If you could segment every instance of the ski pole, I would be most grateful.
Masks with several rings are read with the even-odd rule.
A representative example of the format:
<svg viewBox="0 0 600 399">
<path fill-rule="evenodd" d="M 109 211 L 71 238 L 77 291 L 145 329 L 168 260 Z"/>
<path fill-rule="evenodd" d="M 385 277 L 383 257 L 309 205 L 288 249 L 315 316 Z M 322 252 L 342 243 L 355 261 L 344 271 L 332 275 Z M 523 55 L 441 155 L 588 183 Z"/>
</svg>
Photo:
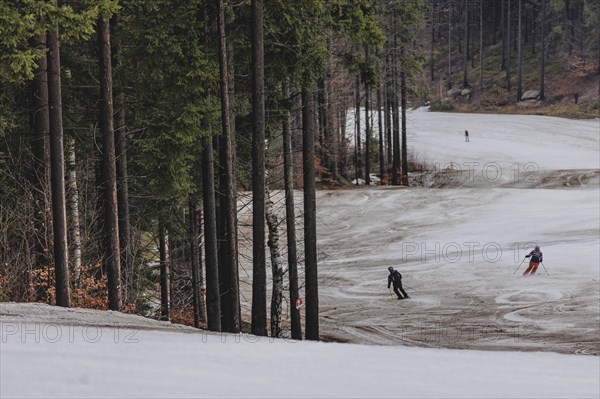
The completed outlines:
<svg viewBox="0 0 600 399">
<path fill-rule="evenodd" d="M 517 268 L 513 273 L 513 276 L 521 266 L 525 260 L 527 258 L 523 258 L 522 262 L 521 262 Z"/>
<path fill-rule="evenodd" d="M 391 297 L 393 297 L 391 292 L 391 288 L 389 286 L 388 288 L 390 296 Z"/>
<path fill-rule="evenodd" d="M 549 274 L 542 261 L 541 263 L 542 267 L 543 267 L 549 277 Z"/>
</svg>

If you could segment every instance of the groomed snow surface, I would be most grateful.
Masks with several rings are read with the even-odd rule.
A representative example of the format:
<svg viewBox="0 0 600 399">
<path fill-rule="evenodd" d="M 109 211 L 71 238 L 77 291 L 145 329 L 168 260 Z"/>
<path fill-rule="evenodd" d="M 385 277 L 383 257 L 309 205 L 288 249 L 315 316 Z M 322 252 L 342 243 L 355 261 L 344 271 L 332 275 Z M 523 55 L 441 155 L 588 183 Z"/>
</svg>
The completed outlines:
<svg viewBox="0 0 600 399">
<path fill-rule="evenodd" d="M 248 335 L 218 335 L 178 328 L 170 330 L 161 322 L 154 323 L 132 316 L 113 318 L 111 312 L 68 310 L 37 304 L 0 304 L 2 318 L 1 375 L 0 397 L 58 398 L 103 397 L 135 398 L 202 397 L 275 397 L 279 398 L 324 397 L 352 398 L 357 397 L 431 397 L 511 397 L 534 398 L 565 397 L 598 397 L 598 375 L 600 371 L 597 357 L 540 353 L 502 352 L 374 346 L 261 339 Z"/>
<path fill-rule="evenodd" d="M 213 334 L 129 315 L 78 309 L 62 309 L 40 304 L 0 304 L 0 398 L 21 397 L 416 397 L 506 397 L 527 398 L 572 397 L 598 398 L 600 394 L 600 268 L 600 197 L 598 187 L 600 121 L 573 121 L 541 117 L 426 113 L 422 111 L 409 112 L 409 150 L 431 162 L 474 171 L 445 182 L 438 176 L 425 178 L 424 187 L 363 189 L 317 193 L 320 270 L 321 332 L 324 338 L 349 343 L 319 343 L 261 339 L 248 335 Z M 541 245 L 549 277 L 540 265 L 539 276 L 524 278 L 512 273 L 535 242 Z M 388 300 L 386 268 L 391 265 L 401 270 L 410 300 Z M 241 303 L 246 310 L 252 296 L 246 289 Z M 470 130 L 471 143 L 464 143 L 464 129 Z M 249 284 L 252 276 L 240 275 Z M 491 173 L 500 170 L 500 178 Z"/>
</svg>

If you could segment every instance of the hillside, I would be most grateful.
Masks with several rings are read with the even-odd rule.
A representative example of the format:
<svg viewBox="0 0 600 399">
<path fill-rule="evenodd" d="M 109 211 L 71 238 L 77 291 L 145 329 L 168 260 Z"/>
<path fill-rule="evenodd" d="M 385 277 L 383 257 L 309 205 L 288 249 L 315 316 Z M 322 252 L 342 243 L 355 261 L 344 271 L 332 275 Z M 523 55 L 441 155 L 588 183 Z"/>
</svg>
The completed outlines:
<svg viewBox="0 0 600 399">
<path fill-rule="evenodd" d="M 491 14 L 487 11 L 483 36 L 483 88 L 480 84 L 481 63 L 478 21 L 472 22 L 471 28 L 470 47 L 467 72 L 470 96 L 460 95 L 463 86 L 464 46 L 462 33 L 453 31 L 452 48 L 450 58 L 451 72 L 450 83 L 448 75 L 448 42 L 443 29 L 434 42 L 434 82 L 431 81 L 430 62 L 431 36 L 427 35 L 421 36 L 420 43 L 422 53 L 426 60 L 424 70 L 418 79 L 429 82 L 429 97 L 436 110 L 467 112 L 485 112 L 560 116 L 572 118 L 600 118 L 600 77 L 598 63 L 598 44 L 593 36 L 584 36 L 593 31 L 582 28 L 578 32 L 579 43 L 569 51 L 564 39 L 551 29 L 557 30 L 563 22 L 560 18 L 560 14 L 554 15 L 547 30 L 547 50 L 545 66 L 545 102 L 533 99 L 517 103 L 517 41 L 511 38 L 510 51 L 510 66 L 511 90 L 507 92 L 506 69 L 502 67 L 502 43 L 499 24 L 494 35 L 491 21 Z M 526 16 L 538 18 L 533 22 L 535 29 L 525 26 L 522 48 L 522 91 L 540 91 L 541 46 L 540 42 L 539 15 L 532 12 Z M 449 88 L 454 88 L 456 93 L 449 92 Z M 432 29 L 428 23 L 427 30 Z"/>
</svg>

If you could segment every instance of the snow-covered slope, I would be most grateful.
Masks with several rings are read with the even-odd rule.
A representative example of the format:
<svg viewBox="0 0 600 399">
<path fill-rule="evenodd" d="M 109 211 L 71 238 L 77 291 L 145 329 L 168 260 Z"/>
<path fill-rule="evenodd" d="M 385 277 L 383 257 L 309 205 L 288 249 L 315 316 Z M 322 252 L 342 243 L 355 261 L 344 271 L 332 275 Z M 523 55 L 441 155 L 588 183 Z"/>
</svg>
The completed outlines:
<svg viewBox="0 0 600 399">
<path fill-rule="evenodd" d="M 430 112 L 425 108 L 407 111 L 407 135 L 408 149 L 422 160 L 444 166 L 452 162 L 466 169 L 465 163 L 477 163 L 480 168 L 489 163 L 497 163 L 508 168 L 516 163 L 524 165 L 532 161 L 540 170 L 579 169 L 600 169 L 599 147 L 600 143 L 600 119 L 588 120 L 573 120 L 555 117 L 528 115 L 476 114 Z M 347 132 L 354 132 L 354 113 L 350 110 L 347 122 Z M 469 130 L 470 142 L 465 143 L 464 130 Z M 377 112 L 373 112 L 373 126 L 377 127 Z M 361 114 L 361 124 L 364 130 L 364 110 Z"/>
<path fill-rule="evenodd" d="M 532 162 L 541 169 L 600 169 L 599 147 L 600 143 L 600 119 L 590 120 L 572 120 L 554 117 L 525 115 L 468 114 L 427 112 L 423 107 L 417 110 L 408 112 L 408 139 L 416 153 L 420 154 L 430 161 L 443 164 L 451 162 L 476 162 L 482 165 L 494 162 L 511 167 L 516 163 L 523 165 Z M 465 144 L 464 130 L 469 130 L 470 142 Z"/>
<path fill-rule="evenodd" d="M 0 304 L 1 339 L 0 350 L 0 397 L 44 397 L 48 398 L 115 397 L 129 398 L 166 397 L 401 397 L 478 397 L 526 397 L 530 398 L 565 397 L 596 397 L 600 394 L 598 380 L 600 361 L 597 357 L 538 353 L 487 352 L 302 342 L 262 339 L 247 335 L 219 335 L 166 329 L 164 323 L 147 321 L 135 316 L 118 316 L 105 312 L 67 310 L 44 305 Z M 78 323 L 76 327 L 52 322 L 51 318 Z"/>
<path fill-rule="evenodd" d="M 421 109 L 408 112 L 408 149 L 444 170 L 451 162 L 453 170 L 424 176 L 425 187 L 443 187 L 435 190 L 423 187 L 322 191 L 317 194 L 320 273 L 320 296 L 322 331 L 329 338 L 348 342 L 498 350 L 537 350 L 600 355 L 600 169 L 600 120 L 585 121 L 533 116 L 431 113 Z M 398 303 L 388 300 L 387 269 L 390 265 L 400 270 L 412 299 Z M 546 256 L 535 278 L 520 278 L 527 262 L 520 265 L 524 256 L 537 242 Z M 251 293 L 247 284 L 243 284 L 245 308 L 249 308 Z M 470 143 L 464 140 L 464 129 L 470 132 Z M 354 122 L 350 118 L 347 132 L 352 132 Z"/>
</svg>

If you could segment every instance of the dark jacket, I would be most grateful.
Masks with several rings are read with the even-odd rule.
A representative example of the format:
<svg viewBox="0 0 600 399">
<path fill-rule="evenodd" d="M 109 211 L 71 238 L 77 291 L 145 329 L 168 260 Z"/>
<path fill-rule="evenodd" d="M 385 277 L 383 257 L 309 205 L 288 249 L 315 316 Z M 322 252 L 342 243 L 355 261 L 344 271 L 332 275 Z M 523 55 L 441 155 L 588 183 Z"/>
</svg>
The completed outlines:
<svg viewBox="0 0 600 399">
<path fill-rule="evenodd" d="M 531 251 L 529 255 L 525 256 L 528 258 L 531 257 L 531 261 L 537 263 L 539 263 L 543 261 L 543 255 L 541 251 L 539 250 L 535 250 L 535 249 Z"/>
<path fill-rule="evenodd" d="M 393 271 L 393 272 L 389 274 L 388 279 L 388 288 L 390 288 L 390 285 L 393 283 L 395 287 L 399 287 L 401 284 L 402 275 L 396 270 Z"/>
</svg>

